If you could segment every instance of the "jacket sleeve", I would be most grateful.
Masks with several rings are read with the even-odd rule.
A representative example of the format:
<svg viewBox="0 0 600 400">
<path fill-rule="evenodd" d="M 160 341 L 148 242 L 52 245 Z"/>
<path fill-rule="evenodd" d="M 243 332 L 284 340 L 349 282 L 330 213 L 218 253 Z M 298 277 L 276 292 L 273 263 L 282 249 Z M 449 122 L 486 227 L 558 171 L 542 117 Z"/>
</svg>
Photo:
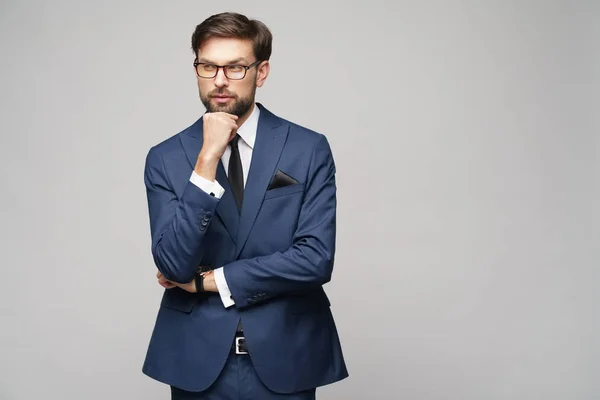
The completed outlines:
<svg viewBox="0 0 600 400">
<path fill-rule="evenodd" d="M 300 291 L 323 285 L 331 280 L 334 262 L 336 231 L 336 188 L 335 177 L 336 169 L 329 144 L 325 136 L 321 135 L 321 139 L 313 149 L 305 191 L 305 197 L 300 211 L 297 228 L 294 234 L 292 246 L 284 251 L 260 257 L 238 260 L 224 266 L 223 271 L 234 301 L 237 308 L 243 308 L 291 291 Z"/>
<path fill-rule="evenodd" d="M 180 197 L 177 196 L 166 172 L 163 160 L 155 147 L 148 152 L 144 172 L 144 181 L 146 189 L 151 233 L 151 250 L 154 261 L 158 269 L 169 280 L 182 283 L 191 281 L 197 269 L 204 252 L 203 241 L 207 228 L 210 223 L 219 200 L 204 191 L 190 181 L 188 181 Z"/>
</svg>

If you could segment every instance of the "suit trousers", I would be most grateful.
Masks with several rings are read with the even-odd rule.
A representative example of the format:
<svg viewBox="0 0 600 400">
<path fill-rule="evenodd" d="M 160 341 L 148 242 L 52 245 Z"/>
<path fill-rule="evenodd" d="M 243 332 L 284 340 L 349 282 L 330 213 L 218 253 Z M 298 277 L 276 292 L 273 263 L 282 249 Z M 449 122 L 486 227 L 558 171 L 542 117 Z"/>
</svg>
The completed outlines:
<svg viewBox="0 0 600 400">
<path fill-rule="evenodd" d="M 273 392 L 266 387 L 257 375 L 252 363 L 250 356 L 247 354 L 237 354 L 232 350 L 220 375 L 214 383 L 207 389 L 201 392 L 190 392 L 171 386 L 171 400 L 316 400 L 316 389 L 311 389 L 295 393 L 287 394 L 282 394 Z"/>
</svg>

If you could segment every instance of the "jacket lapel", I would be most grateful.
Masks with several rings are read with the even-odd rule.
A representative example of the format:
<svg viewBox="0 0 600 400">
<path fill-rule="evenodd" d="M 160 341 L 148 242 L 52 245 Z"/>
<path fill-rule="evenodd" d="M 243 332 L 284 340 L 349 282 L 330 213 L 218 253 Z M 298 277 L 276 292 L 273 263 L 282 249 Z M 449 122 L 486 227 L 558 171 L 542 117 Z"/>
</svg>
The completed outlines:
<svg viewBox="0 0 600 400">
<path fill-rule="evenodd" d="M 262 204 L 266 190 L 273 175 L 287 137 L 288 126 L 259 103 L 257 103 L 261 111 L 258 125 L 257 134 L 247 181 L 245 187 L 239 227 L 236 242 L 236 258 L 238 257 L 244 246 Z M 235 203 L 232 195 L 232 203 L 235 208 Z"/>
<path fill-rule="evenodd" d="M 229 233 L 232 239 L 235 243 L 239 225 L 239 215 L 233 194 L 221 161 L 219 161 L 218 167 L 216 173 L 216 179 L 225 191 L 217 206 L 216 211 Z M 201 117 L 196 123 L 189 128 L 186 132 L 181 135 L 181 142 L 189 162 L 193 170 L 195 166 L 198 155 L 202 147 L 203 139 L 203 123 Z"/>
</svg>

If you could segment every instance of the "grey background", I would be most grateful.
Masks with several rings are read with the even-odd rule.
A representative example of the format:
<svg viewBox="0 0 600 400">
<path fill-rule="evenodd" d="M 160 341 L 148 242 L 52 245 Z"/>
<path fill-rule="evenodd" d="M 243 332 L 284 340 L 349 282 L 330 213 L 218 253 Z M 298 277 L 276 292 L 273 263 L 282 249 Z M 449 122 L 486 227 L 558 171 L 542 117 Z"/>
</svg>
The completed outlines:
<svg viewBox="0 0 600 400">
<path fill-rule="evenodd" d="M 63 1 L 2 1 L 0 11 L 1 191 L 0 398 L 9 400 L 52 399 L 167 399 L 168 388 L 145 377 L 140 370 L 162 292 L 154 276 L 142 170 L 148 147 L 190 125 L 204 110 L 197 96 L 189 39 L 195 25 L 213 13 L 233 9 L 265 21 L 274 34 L 272 72 L 257 98 L 275 113 L 328 135 L 338 165 L 339 227 L 337 261 L 332 282 L 327 286 L 351 375 L 349 379 L 318 391 L 320 399 L 600 399 L 599 232 L 599 31 L 600 9 L 597 1 L 541 1 L 335 2 L 161 1 L 93 2 Z"/>
</svg>

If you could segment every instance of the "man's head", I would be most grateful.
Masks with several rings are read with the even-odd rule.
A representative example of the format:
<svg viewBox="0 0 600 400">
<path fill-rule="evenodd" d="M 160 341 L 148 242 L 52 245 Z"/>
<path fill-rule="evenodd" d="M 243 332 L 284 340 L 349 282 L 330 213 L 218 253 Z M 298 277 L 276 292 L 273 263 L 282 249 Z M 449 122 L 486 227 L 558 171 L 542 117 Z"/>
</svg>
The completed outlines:
<svg viewBox="0 0 600 400">
<path fill-rule="evenodd" d="M 194 66 L 201 101 L 209 112 L 216 112 L 220 111 L 234 114 L 241 118 L 248 113 L 255 100 L 256 88 L 263 85 L 268 75 L 272 44 L 272 36 L 270 31 L 262 22 L 255 20 L 249 20 L 246 16 L 235 13 L 221 13 L 210 17 L 197 26 L 192 36 L 191 42 L 192 48 L 196 56 Z"/>
</svg>

